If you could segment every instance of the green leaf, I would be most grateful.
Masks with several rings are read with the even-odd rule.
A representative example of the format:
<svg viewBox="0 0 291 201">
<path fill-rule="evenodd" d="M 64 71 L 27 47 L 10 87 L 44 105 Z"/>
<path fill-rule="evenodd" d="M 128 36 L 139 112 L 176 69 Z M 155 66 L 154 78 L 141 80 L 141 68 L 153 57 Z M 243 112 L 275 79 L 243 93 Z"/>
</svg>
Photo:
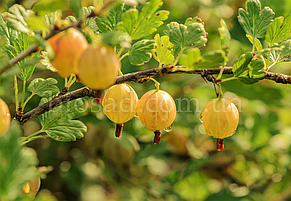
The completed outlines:
<svg viewBox="0 0 291 201">
<path fill-rule="evenodd" d="M 245 4 L 246 10 L 242 8 L 239 9 L 238 16 L 238 20 L 240 24 L 248 35 L 252 36 L 254 38 L 264 38 L 268 27 L 271 23 L 273 19 L 275 14 L 272 10 L 272 9 L 268 7 L 264 7 L 263 11 L 262 9 L 261 11 L 261 4 L 259 0 L 247 0 Z"/>
<path fill-rule="evenodd" d="M 128 53 L 129 53 L 129 61 L 134 65 L 143 65 L 144 63 L 149 61 L 152 56 L 151 50 L 154 49 L 155 45 L 155 41 L 153 40 L 141 40 L 137 42 L 131 47 L 131 48 Z"/>
<path fill-rule="evenodd" d="M 1 37 L 2 37 L 6 39 L 6 44 L 10 45 L 14 42 L 12 42 L 14 38 L 16 38 L 18 33 L 17 32 L 17 31 L 8 27 L 6 21 L 4 20 L 4 16 L 7 16 L 7 13 L 3 13 L 1 14 L 0 15 L 0 33 Z"/>
<path fill-rule="evenodd" d="M 241 82 L 245 84 L 252 84 L 257 82 L 265 77 L 266 73 L 265 71 L 260 71 L 263 67 L 264 69 L 264 64 L 262 60 L 252 60 L 253 58 L 253 54 L 249 52 L 245 54 L 240 56 L 234 63 L 233 66 L 233 72 L 235 77 Z"/>
<path fill-rule="evenodd" d="M 81 122 L 77 120 L 72 120 L 82 115 L 84 111 L 82 107 L 84 102 L 80 99 L 76 99 L 53 109 L 39 116 L 40 122 L 42 126 L 42 130 L 48 134 L 51 138 L 57 141 L 65 142 L 74 141 L 78 138 L 83 138 L 83 133 L 87 131 L 87 127 Z M 40 105 L 44 104 L 45 102 L 49 102 L 47 98 L 41 98 Z"/>
<path fill-rule="evenodd" d="M 64 10 L 67 6 L 67 2 L 63 0 L 39 0 L 33 4 L 32 10 L 39 16 L 43 16 L 50 13 L 54 12 L 58 10 Z"/>
<path fill-rule="evenodd" d="M 28 17 L 32 12 L 31 11 L 27 11 L 23 6 L 16 4 L 13 5 L 13 6 L 8 9 L 8 13 L 5 15 L 5 19 L 7 22 L 7 26 L 24 33 L 29 33 L 31 32 L 27 26 L 27 22 L 26 21 Z"/>
<path fill-rule="evenodd" d="M 113 32 L 108 32 L 102 33 L 102 42 L 107 44 L 111 46 L 118 46 L 128 48 L 132 47 L 131 46 L 131 41 L 132 43 L 130 36 L 129 37 L 128 33 L 119 31 L 111 31 Z"/>
<path fill-rule="evenodd" d="M 43 78 L 37 78 L 30 82 L 30 83 L 27 89 L 33 94 L 35 94 L 41 97 L 45 97 L 48 98 L 52 97 L 58 93 L 59 93 L 59 88 L 56 86 L 57 82 L 58 81 L 53 78 L 41 79 Z"/>
<path fill-rule="evenodd" d="M 18 63 L 18 65 L 20 69 L 20 73 L 18 76 L 19 78 L 23 80 L 27 80 L 30 78 L 34 71 L 36 63 L 40 60 L 36 57 L 36 53 L 35 53 L 28 57 L 27 57 Z M 22 52 L 31 45 L 31 44 L 28 39 L 28 35 L 23 33 L 21 33 L 17 36 L 19 37 L 15 40 L 13 45 L 15 49 L 16 54 L 13 53 L 15 52 L 11 52 L 11 55 L 12 53 L 14 57 L 21 53 Z"/>
<path fill-rule="evenodd" d="M 218 30 L 220 34 L 221 46 L 223 51 L 225 52 L 226 56 L 228 55 L 231 43 L 231 36 L 227 26 L 224 20 L 222 19 L 221 18 L 220 23 L 221 27 L 219 28 L 218 29 Z"/>
<path fill-rule="evenodd" d="M 271 51 L 271 55 L 270 59 L 275 63 L 282 62 L 288 62 L 290 61 L 291 53 L 291 39 L 289 39 L 285 41 L 281 43 L 280 42 L 280 47 L 282 47 L 282 46 L 284 47 L 278 50 L 273 50 Z"/>
<path fill-rule="evenodd" d="M 32 29 L 36 31 L 42 31 L 49 32 L 50 30 L 48 25 L 43 17 L 34 15 L 30 15 L 27 19 L 27 25 Z"/>
<path fill-rule="evenodd" d="M 5 38 L 0 36 L 0 62 L 1 60 L 0 65 L 0 70 L 4 69 L 7 65 L 8 67 L 9 62 L 9 58 L 5 50 L 5 43 L 7 42 Z"/>
<path fill-rule="evenodd" d="M 148 35 L 149 35 L 157 30 L 157 28 L 163 24 L 163 21 L 167 19 L 169 14 L 169 11 L 160 11 L 156 12 L 157 9 L 161 6 L 162 6 L 163 2 L 159 0 L 151 0 L 151 1 L 145 4 L 140 13 L 139 12 L 138 10 L 134 8 L 130 9 L 124 13 L 122 17 L 122 21 L 117 25 L 116 29 L 122 31 L 126 32 L 131 36 L 132 40 L 134 40 L 139 39 Z"/>
<path fill-rule="evenodd" d="M 237 77 L 239 81 L 245 84 L 253 84 L 264 78 L 266 76 L 266 72 L 264 71 L 260 71 L 264 66 L 264 64 L 262 60 L 252 60 L 248 66 L 249 70 L 241 74 L 241 75 Z"/>
<path fill-rule="evenodd" d="M 121 23 L 122 14 L 131 7 L 127 6 L 129 5 L 123 5 L 123 3 L 119 3 L 110 10 L 108 15 L 107 17 L 103 16 L 97 17 L 95 20 L 97 25 L 99 29 L 102 33 L 113 31 L 115 30 L 116 26 L 120 21 Z"/>
<path fill-rule="evenodd" d="M 12 122 L 9 130 L 4 136 L 0 138 L 0 159 L 1 163 L 0 174 L 0 200 L 19 200 L 23 196 L 21 190 L 22 185 L 31 180 L 39 176 L 40 172 L 35 169 L 35 166 L 38 165 L 38 161 L 36 153 L 32 148 L 23 147 L 20 142 L 20 137 L 22 133 L 22 130 L 18 123 Z"/>
<path fill-rule="evenodd" d="M 83 133 L 87 131 L 87 127 L 81 121 L 75 120 L 64 120 L 62 121 L 57 121 L 50 125 L 46 127 L 47 128 L 43 131 L 45 132 L 53 139 L 57 141 L 65 142 L 76 141 L 77 138 L 81 138 L 84 137 Z"/>
<path fill-rule="evenodd" d="M 259 39 L 256 38 L 255 41 L 255 46 L 258 51 L 261 51 L 262 49 L 263 48 L 261 43 Z M 246 35 L 246 36 L 253 45 L 253 37 L 249 35 Z"/>
<path fill-rule="evenodd" d="M 154 38 L 156 43 L 155 49 L 152 50 L 152 52 L 154 59 L 158 61 L 160 65 L 165 64 L 163 65 L 173 64 L 174 60 L 174 57 L 171 50 L 173 46 L 174 45 L 170 42 L 168 37 L 166 36 L 162 36 L 161 38 L 159 34 L 156 34 Z"/>
<path fill-rule="evenodd" d="M 222 66 L 227 60 L 227 58 L 224 51 L 223 50 L 219 50 L 208 52 L 202 55 L 201 54 L 199 49 L 197 48 L 196 48 L 189 50 L 187 53 L 182 55 L 179 60 L 179 64 L 189 69 L 199 69 L 216 68 Z"/>
<path fill-rule="evenodd" d="M 248 65 L 251 61 L 253 57 L 253 54 L 249 52 L 246 52 L 248 53 L 242 55 L 234 62 L 233 67 L 232 69 L 235 77 L 237 77 L 241 74 L 248 70 Z"/>
<path fill-rule="evenodd" d="M 180 52 L 180 51 L 185 52 L 189 49 L 194 48 L 200 48 L 206 45 L 207 39 L 206 37 L 207 33 L 205 32 L 203 23 L 199 23 L 195 22 L 188 25 L 188 27 L 182 24 L 179 24 L 175 22 L 172 22 L 166 26 L 166 30 L 164 32 L 165 35 L 169 37 L 171 44 L 172 42 L 175 46 L 176 50 L 175 52 Z M 176 55 L 175 53 L 173 54 Z"/>
<path fill-rule="evenodd" d="M 277 17 L 269 27 L 266 34 L 266 43 L 267 41 L 270 45 L 271 46 L 275 43 L 279 43 L 285 40 L 291 36 L 290 30 L 291 28 L 291 15 L 289 15 L 284 21 L 284 17 Z"/>
</svg>

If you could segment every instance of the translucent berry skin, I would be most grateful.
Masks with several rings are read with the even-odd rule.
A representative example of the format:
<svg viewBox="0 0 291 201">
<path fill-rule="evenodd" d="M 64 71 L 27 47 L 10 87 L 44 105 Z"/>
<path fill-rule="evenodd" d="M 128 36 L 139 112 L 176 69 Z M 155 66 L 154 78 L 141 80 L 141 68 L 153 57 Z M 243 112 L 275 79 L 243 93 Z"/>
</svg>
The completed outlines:
<svg viewBox="0 0 291 201">
<path fill-rule="evenodd" d="M 238 125 L 239 119 L 239 113 L 235 105 L 229 100 L 222 98 L 221 99 L 217 98 L 218 99 L 211 100 L 205 107 L 202 113 L 202 120 L 207 134 L 215 138 L 222 139 L 233 135 Z"/>
<path fill-rule="evenodd" d="M 126 84 L 119 84 L 111 87 L 107 90 L 103 98 L 102 104 L 103 108 L 103 113 L 113 122 L 119 124 L 124 123 L 130 120 L 136 114 L 138 101 L 138 97 L 136 93 L 132 87 Z"/>
<path fill-rule="evenodd" d="M 176 106 L 174 101 L 172 97 L 166 92 L 162 90 L 157 91 L 155 90 L 151 90 L 143 95 L 139 101 L 138 106 L 137 113 L 140 120 L 142 124 L 143 124 L 151 131 L 155 131 L 167 128 L 168 127 L 172 124 L 175 118 L 176 114 Z"/>
<path fill-rule="evenodd" d="M 53 61 L 51 61 L 52 65 L 57 69 L 57 73 L 63 78 L 68 77 L 72 74 L 75 73 L 75 69 L 82 52 L 88 47 L 88 44 L 85 38 L 81 32 L 73 28 L 69 29 L 61 32 L 55 35 L 48 40 L 54 51 L 55 55 L 55 57 Z"/>
<path fill-rule="evenodd" d="M 115 83 L 118 72 L 119 64 L 119 60 L 117 55 L 114 51 L 113 48 L 105 46 L 97 47 L 88 46 L 88 47 L 82 54 L 79 61 L 76 69 L 76 73 L 80 82 L 92 89 L 99 90 L 105 89 Z"/>
<path fill-rule="evenodd" d="M 11 117 L 9 109 L 6 103 L 0 98 L 0 137 L 4 135 L 9 129 L 10 125 Z"/>
</svg>

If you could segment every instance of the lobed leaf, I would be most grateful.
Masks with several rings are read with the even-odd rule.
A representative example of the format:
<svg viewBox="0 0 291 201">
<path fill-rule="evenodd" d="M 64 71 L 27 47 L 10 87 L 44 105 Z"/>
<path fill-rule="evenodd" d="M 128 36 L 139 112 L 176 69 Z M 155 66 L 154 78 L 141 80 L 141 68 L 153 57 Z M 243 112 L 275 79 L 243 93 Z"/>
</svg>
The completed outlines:
<svg viewBox="0 0 291 201">
<path fill-rule="evenodd" d="M 266 73 L 265 71 L 260 71 L 264 68 L 264 64 L 262 60 L 252 60 L 253 58 L 253 54 L 249 52 L 247 53 L 242 55 L 234 62 L 233 67 L 233 72 L 235 77 L 241 82 L 245 84 L 252 84 L 257 82 L 265 77 Z"/>
<path fill-rule="evenodd" d="M 7 24 L 7 23 L 4 19 L 4 18 L 6 15 L 7 14 L 4 13 L 0 14 L 0 33 L 1 37 L 2 37 L 6 40 L 5 43 L 9 45 L 10 45 L 14 42 L 12 42 L 17 36 L 17 31 L 8 27 Z"/>
<path fill-rule="evenodd" d="M 285 40 L 291 36 L 290 29 L 291 31 L 291 15 L 289 15 L 284 21 L 284 17 L 279 17 L 275 18 L 275 19 L 271 25 L 270 27 L 269 25 L 266 35 L 266 42 L 268 42 L 271 46 L 275 43 L 279 43 Z"/>
<path fill-rule="evenodd" d="M 218 29 L 218 30 L 220 34 L 220 38 L 222 50 L 225 52 L 226 56 L 228 55 L 230 49 L 231 41 L 231 36 L 227 26 L 224 20 L 222 19 L 221 18 L 220 23 L 221 27 L 219 28 Z"/>
<path fill-rule="evenodd" d="M 154 38 L 156 43 L 156 44 L 155 48 L 151 51 L 153 55 L 154 59 L 158 61 L 160 65 L 165 64 L 163 65 L 173 64 L 174 60 L 174 57 L 171 50 L 173 46 L 174 45 L 170 42 L 168 37 L 166 36 L 162 36 L 161 38 L 159 34 L 156 34 Z"/>
<path fill-rule="evenodd" d="M 169 12 L 167 11 L 160 11 L 156 12 L 156 10 L 164 3 L 160 0 L 151 0 L 151 1 L 145 4 L 145 5 L 140 12 L 137 9 L 133 8 L 128 10 L 123 14 L 121 22 L 117 24 L 116 29 L 122 31 L 126 32 L 131 36 L 132 40 L 134 40 L 139 39 L 148 35 L 156 31 L 158 27 L 162 25 L 164 20 L 168 19 Z"/>
<path fill-rule="evenodd" d="M 195 22 L 188 25 L 188 27 L 182 24 L 179 24 L 175 22 L 172 22 L 166 26 L 166 30 L 164 32 L 165 35 L 169 37 L 171 44 L 172 42 L 175 46 L 174 55 L 176 55 L 175 52 L 181 52 L 179 51 L 185 52 L 189 49 L 194 48 L 200 48 L 206 45 L 207 40 L 206 35 L 207 37 L 207 33 L 205 32 L 203 23 L 199 23 Z"/>
<path fill-rule="evenodd" d="M 248 69 L 247 65 L 250 63 L 253 57 L 253 54 L 249 52 L 246 52 L 248 53 L 242 55 L 234 62 L 233 67 L 232 69 L 235 77 L 237 77 Z"/>
<path fill-rule="evenodd" d="M 289 39 L 285 41 L 281 43 L 280 42 L 280 47 L 283 47 L 277 50 L 273 50 L 271 51 L 271 55 L 270 59 L 275 63 L 282 62 L 289 62 L 291 58 L 290 59 L 291 55 L 291 39 Z"/>
<path fill-rule="evenodd" d="M 55 96 L 58 92 L 59 94 L 59 88 L 56 86 L 57 82 L 58 81 L 53 78 L 49 78 L 45 79 L 41 78 L 37 78 L 30 82 L 30 83 L 27 89 L 33 94 L 35 94 L 41 97 L 45 97 L 47 98 Z"/>
<path fill-rule="evenodd" d="M 238 16 L 238 20 L 240 24 L 247 34 L 253 37 L 254 38 L 264 38 L 268 27 L 271 23 L 273 19 L 275 14 L 270 7 L 264 7 L 261 11 L 261 4 L 259 0 L 247 0 L 245 4 L 246 11 L 242 8 L 239 9 Z"/>
<path fill-rule="evenodd" d="M 128 53 L 129 53 L 128 58 L 129 56 L 129 61 L 134 65 L 143 65 L 144 63 L 149 61 L 152 56 L 151 50 L 153 50 L 155 46 L 155 41 L 153 40 L 145 40 L 145 39 L 137 42 L 132 46 Z"/>
<path fill-rule="evenodd" d="M 82 115 L 84 111 L 82 107 L 84 102 L 80 99 L 76 99 L 53 109 L 39 116 L 39 119 L 42 126 L 42 130 L 48 134 L 51 138 L 57 141 L 67 142 L 74 141 L 78 138 L 83 137 L 83 133 L 87 130 L 86 126 L 81 122 L 77 120 L 72 120 Z M 49 100 L 46 98 L 42 98 L 39 105 L 42 105 Z"/>
<path fill-rule="evenodd" d="M 96 18 L 95 20 L 98 27 L 101 33 L 110 32 L 110 31 L 114 31 L 118 23 L 121 22 L 122 14 L 131 7 L 127 5 L 123 5 L 123 3 L 119 3 L 110 10 L 108 16 L 101 16 Z"/>
<path fill-rule="evenodd" d="M 15 4 L 9 8 L 8 11 L 5 16 L 5 20 L 7 21 L 7 26 L 12 28 L 18 31 L 25 33 L 29 33 L 31 32 L 27 25 L 27 23 L 26 21 L 28 17 L 32 12 L 27 10 L 22 6 L 18 4 Z"/>
<path fill-rule="evenodd" d="M 18 63 L 19 69 L 20 67 L 20 72 L 18 76 L 19 78 L 23 80 L 27 80 L 30 78 L 34 71 L 36 63 L 40 60 L 36 57 L 36 53 L 35 53 L 28 57 L 27 57 Z M 31 45 L 31 44 L 28 39 L 28 35 L 23 33 L 21 33 L 17 36 L 19 37 L 14 41 L 13 47 L 14 45 L 14 53 L 13 51 L 9 52 L 15 57 L 22 52 Z"/>
<path fill-rule="evenodd" d="M 65 142 L 76 141 L 76 139 L 81 138 L 85 135 L 82 134 L 85 133 L 87 130 L 87 128 L 83 122 L 76 120 L 65 120 L 61 121 L 57 121 L 50 125 L 46 127 L 47 128 L 43 131 L 45 132 L 53 139 L 57 141 Z"/>
</svg>

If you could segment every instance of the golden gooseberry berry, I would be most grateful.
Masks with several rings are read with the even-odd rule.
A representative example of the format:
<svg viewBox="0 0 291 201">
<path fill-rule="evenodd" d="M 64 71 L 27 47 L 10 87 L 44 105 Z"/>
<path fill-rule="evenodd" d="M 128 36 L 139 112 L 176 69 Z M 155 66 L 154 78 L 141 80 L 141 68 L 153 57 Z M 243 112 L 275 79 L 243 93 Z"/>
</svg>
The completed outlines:
<svg viewBox="0 0 291 201">
<path fill-rule="evenodd" d="M 116 137 L 120 137 L 122 131 L 123 125 L 126 122 L 133 118 L 136 113 L 138 101 L 138 97 L 136 93 L 132 87 L 127 84 L 119 84 L 111 87 L 107 90 L 103 98 L 102 104 L 103 108 L 103 113 L 113 122 L 117 124 L 116 127 L 116 134 L 115 132 Z"/>
<path fill-rule="evenodd" d="M 75 72 L 74 68 L 75 69 L 80 56 L 83 51 L 87 48 L 88 44 L 85 38 L 81 32 L 73 28 L 69 29 L 61 32 L 48 39 L 48 41 L 54 50 L 55 56 L 53 61 L 51 61 L 52 65 L 56 68 L 59 75 L 64 78 L 69 76 Z"/>
<path fill-rule="evenodd" d="M 225 138 L 233 135 L 238 125 L 239 119 L 239 113 L 236 107 L 231 101 L 224 98 L 217 98 L 215 99 L 210 101 L 205 107 L 201 115 L 202 115 L 202 120 L 207 134 L 217 139 L 216 147 L 220 151 L 224 149 L 224 144 L 223 139 Z"/>
<path fill-rule="evenodd" d="M 9 109 L 6 103 L 0 98 L 0 137 L 4 135 L 9 129 L 10 125 L 11 117 Z"/>
<path fill-rule="evenodd" d="M 160 141 L 160 137 L 161 133 L 159 130 L 168 128 L 173 122 L 175 118 L 176 114 L 176 106 L 174 101 L 172 97 L 166 92 L 162 90 L 151 90 L 144 94 L 139 101 L 137 110 L 138 118 L 140 119 L 141 123 L 145 125 L 150 131 L 154 131 L 155 133 L 154 143 L 159 143 Z"/>
<path fill-rule="evenodd" d="M 34 198 L 38 191 L 39 191 L 40 187 L 41 181 L 39 177 L 37 177 L 37 178 L 30 181 L 31 182 L 26 182 L 22 187 L 22 191 L 25 195 L 29 195 L 32 198 Z"/>
<path fill-rule="evenodd" d="M 119 63 L 118 57 L 117 55 L 112 47 L 104 46 L 97 47 L 89 46 L 82 54 L 79 60 L 76 70 L 76 74 L 81 82 L 85 85 L 92 89 L 99 90 L 105 89 L 112 85 L 116 81 L 117 73 L 118 75 Z"/>
</svg>

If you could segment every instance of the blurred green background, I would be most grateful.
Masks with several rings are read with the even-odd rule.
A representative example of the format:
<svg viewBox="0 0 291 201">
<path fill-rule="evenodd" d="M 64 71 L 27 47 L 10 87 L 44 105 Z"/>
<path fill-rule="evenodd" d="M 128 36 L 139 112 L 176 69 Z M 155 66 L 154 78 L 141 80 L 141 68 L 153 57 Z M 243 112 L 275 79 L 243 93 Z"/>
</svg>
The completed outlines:
<svg viewBox="0 0 291 201">
<path fill-rule="evenodd" d="M 126 123 L 121 139 L 114 138 L 115 125 L 102 113 L 102 108 L 91 104 L 91 99 L 88 100 L 87 110 L 80 119 L 88 126 L 88 131 L 84 138 L 70 143 L 62 143 L 47 139 L 43 139 L 32 142 L 26 145 L 35 149 L 39 159 L 39 166 L 52 166 L 53 170 L 41 182 L 41 192 L 50 192 L 58 201 L 124 201 L 156 201 L 160 200 L 171 201 L 191 200 L 196 201 L 233 201 L 237 200 L 248 201 L 286 201 L 291 200 L 291 163 L 290 159 L 291 149 L 291 101 L 290 86 L 279 84 L 265 80 L 253 85 L 244 85 L 236 81 L 222 83 L 224 97 L 234 101 L 240 112 L 240 119 L 238 128 L 235 134 L 225 140 L 225 150 L 218 152 L 215 148 L 215 139 L 205 134 L 204 128 L 199 119 L 200 114 L 207 102 L 216 97 L 212 83 L 206 83 L 199 75 L 169 75 L 156 78 L 161 84 L 160 88 L 170 93 L 176 101 L 178 113 L 171 132 L 163 131 L 160 145 L 152 144 L 153 134 L 135 118 Z M 221 17 L 225 20 L 230 30 L 232 41 L 228 65 L 231 66 L 234 60 L 241 54 L 251 49 L 251 45 L 245 37 L 245 33 L 238 23 L 236 16 L 239 7 L 244 7 L 245 0 L 165 0 L 162 9 L 170 10 L 170 15 L 165 24 L 174 21 L 182 23 L 189 17 L 199 16 L 205 23 L 205 28 L 208 33 L 208 40 L 207 45 L 202 51 L 220 49 L 220 43 L 218 29 Z M 15 106 L 11 76 L 7 76 L 1 80 L 0 95 L 8 104 L 12 113 Z M 287 16 L 291 10 L 290 0 L 275 1 L 269 0 L 261 0 L 262 6 L 268 6 L 275 10 L 276 16 Z M 131 66 L 126 57 L 122 62 L 124 73 L 138 71 L 157 67 L 157 63 L 152 60 L 147 64 L 141 67 Z M 60 89 L 64 84 L 64 80 L 54 73 L 38 68 L 31 79 L 38 77 L 44 78 L 54 77 L 58 80 Z M 136 91 L 140 99 L 145 92 L 154 88 L 154 82 L 140 84 L 134 83 L 130 84 Z M 37 118 L 26 123 L 23 127 L 25 135 L 29 135 L 40 128 Z M 290 75 L 290 67 L 288 63 L 275 66 L 270 70 Z M 16 2 L 12 0 L 2 0 L 0 4 L 1 13 Z M 39 97 L 34 97 L 26 107 L 27 112 L 36 107 L 39 101 Z M 34 1 L 17 1 L 29 8 Z M 166 25 L 162 25 L 158 31 L 161 35 Z M 78 83 L 71 90 L 79 88 L 83 85 Z M 184 99 L 192 100 L 189 105 Z"/>
</svg>

